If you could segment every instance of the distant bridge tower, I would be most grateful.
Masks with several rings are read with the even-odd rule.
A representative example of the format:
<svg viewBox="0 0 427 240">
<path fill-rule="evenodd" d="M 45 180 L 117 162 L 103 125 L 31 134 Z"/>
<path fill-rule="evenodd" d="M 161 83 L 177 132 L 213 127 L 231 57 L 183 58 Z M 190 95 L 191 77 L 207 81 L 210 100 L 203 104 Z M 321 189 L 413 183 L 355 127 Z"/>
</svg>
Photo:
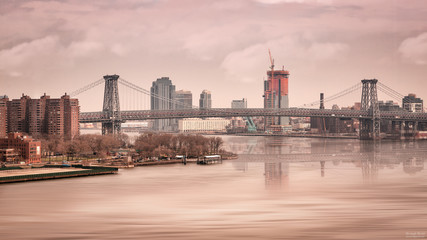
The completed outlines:
<svg viewBox="0 0 427 240">
<path fill-rule="evenodd" d="M 107 134 L 111 134 L 115 135 L 121 133 L 121 123 L 122 121 L 121 117 L 119 100 L 118 85 L 118 81 L 119 75 L 104 75 L 105 83 L 104 97 L 103 108 L 103 113 L 107 116 L 108 120 L 102 123 L 102 133 L 103 135 Z"/>
<path fill-rule="evenodd" d="M 361 81 L 362 83 L 361 110 L 369 111 L 372 117 L 373 118 L 367 119 L 360 119 L 360 124 L 359 128 L 360 132 L 360 139 L 379 139 L 380 135 L 380 114 L 378 101 L 376 84 L 378 81 L 377 79 L 373 79 L 367 80 L 365 79 Z"/>
</svg>

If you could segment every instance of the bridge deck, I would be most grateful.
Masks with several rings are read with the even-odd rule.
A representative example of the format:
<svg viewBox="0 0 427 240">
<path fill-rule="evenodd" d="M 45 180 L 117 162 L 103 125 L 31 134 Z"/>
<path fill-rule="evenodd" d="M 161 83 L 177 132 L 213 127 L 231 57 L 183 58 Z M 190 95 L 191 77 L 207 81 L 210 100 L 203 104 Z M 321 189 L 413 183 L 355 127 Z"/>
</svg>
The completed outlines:
<svg viewBox="0 0 427 240">
<path fill-rule="evenodd" d="M 369 111 L 345 110 L 317 109 L 292 108 L 280 109 L 248 108 L 239 109 L 223 108 L 213 108 L 211 109 L 197 109 L 175 110 L 152 110 L 130 111 L 121 111 L 120 113 L 122 121 L 144 120 L 153 119 L 168 119 L 191 118 L 224 117 L 243 117 L 266 116 L 271 116 L 276 117 L 280 116 L 299 117 L 321 117 L 344 118 L 371 119 L 372 117 Z M 403 111 L 384 111 L 379 113 L 381 119 L 401 121 L 412 121 L 427 122 L 427 113 L 415 113 Z M 99 122 L 107 122 L 112 121 L 102 112 L 84 112 L 80 114 L 80 123 Z"/>
</svg>

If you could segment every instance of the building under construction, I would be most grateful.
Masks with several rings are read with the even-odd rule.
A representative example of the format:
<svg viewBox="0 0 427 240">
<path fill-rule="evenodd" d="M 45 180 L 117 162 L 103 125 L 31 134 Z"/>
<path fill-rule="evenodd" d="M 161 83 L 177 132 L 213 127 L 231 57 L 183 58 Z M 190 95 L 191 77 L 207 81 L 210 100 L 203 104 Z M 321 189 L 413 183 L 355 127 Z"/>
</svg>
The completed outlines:
<svg viewBox="0 0 427 240">
<path fill-rule="evenodd" d="M 270 67 L 271 70 L 267 71 L 267 80 L 264 81 L 264 108 L 289 108 L 288 88 L 288 84 L 289 72 L 282 67 L 282 70 L 274 70 L 274 60 L 272 59 L 270 51 L 269 52 L 271 66 Z M 289 117 L 266 117 L 265 122 L 266 128 L 277 125 L 289 125 Z"/>
</svg>

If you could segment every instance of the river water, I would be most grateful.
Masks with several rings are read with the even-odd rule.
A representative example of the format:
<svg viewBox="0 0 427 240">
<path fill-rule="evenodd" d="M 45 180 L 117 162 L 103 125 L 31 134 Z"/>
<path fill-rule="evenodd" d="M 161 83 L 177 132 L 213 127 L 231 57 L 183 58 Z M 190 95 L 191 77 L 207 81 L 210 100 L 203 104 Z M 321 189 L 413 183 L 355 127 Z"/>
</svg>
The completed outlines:
<svg viewBox="0 0 427 240">
<path fill-rule="evenodd" d="M 153 166 L 121 170 L 115 175 L 109 175 L 0 185 L 0 239 L 427 239 L 427 176 L 426 171 L 427 141 L 411 142 L 361 142 L 357 140 L 321 139 L 274 137 L 237 137 L 225 136 L 225 149 L 239 154 L 239 159 L 225 161 L 221 164 L 203 166 L 194 164 Z"/>
</svg>

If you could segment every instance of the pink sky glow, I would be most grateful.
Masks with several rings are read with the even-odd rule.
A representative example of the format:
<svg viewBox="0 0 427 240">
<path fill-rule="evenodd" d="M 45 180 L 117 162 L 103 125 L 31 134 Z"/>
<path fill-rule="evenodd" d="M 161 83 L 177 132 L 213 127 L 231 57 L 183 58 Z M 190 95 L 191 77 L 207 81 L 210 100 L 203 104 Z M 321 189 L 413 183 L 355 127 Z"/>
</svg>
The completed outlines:
<svg viewBox="0 0 427 240">
<path fill-rule="evenodd" d="M 356 1 L 336 0 L 225 0 L 214 1 L 192 0 L 105 0 L 85 1 L 81 0 L 47 1 L 0 0 L 0 95 L 6 94 L 11 98 L 19 98 L 22 92 L 36 99 L 45 92 L 54 98 L 100 79 L 105 74 L 118 74 L 125 79 L 148 90 L 155 79 L 166 75 L 171 78 L 177 89 L 191 90 L 193 94 L 193 104 L 197 105 L 199 95 L 204 88 L 212 91 L 213 107 L 229 107 L 233 99 L 248 98 L 248 107 L 263 107 L 263 79 L 269 66 L 268 49 L 272 52 L 276 65 L 290 71 L 289 90 L 290 106 L 294 107 L 317 100 L 320 92 L 331 95 L 358 83 L 363 78 L 374 78 L 403 94 L 413 93 L 427 101 L 427 2 L 423 0 L 360 0 Z M 96 89 L 78 96 L 82 111 L 101 111 L 103 87 L 99 85 Z M 338 106 L 347 106 L 360 100 L 359 92 L 337 102 Z M 380 100 L 392 99 L 380 94 Z"/>
</svg>

